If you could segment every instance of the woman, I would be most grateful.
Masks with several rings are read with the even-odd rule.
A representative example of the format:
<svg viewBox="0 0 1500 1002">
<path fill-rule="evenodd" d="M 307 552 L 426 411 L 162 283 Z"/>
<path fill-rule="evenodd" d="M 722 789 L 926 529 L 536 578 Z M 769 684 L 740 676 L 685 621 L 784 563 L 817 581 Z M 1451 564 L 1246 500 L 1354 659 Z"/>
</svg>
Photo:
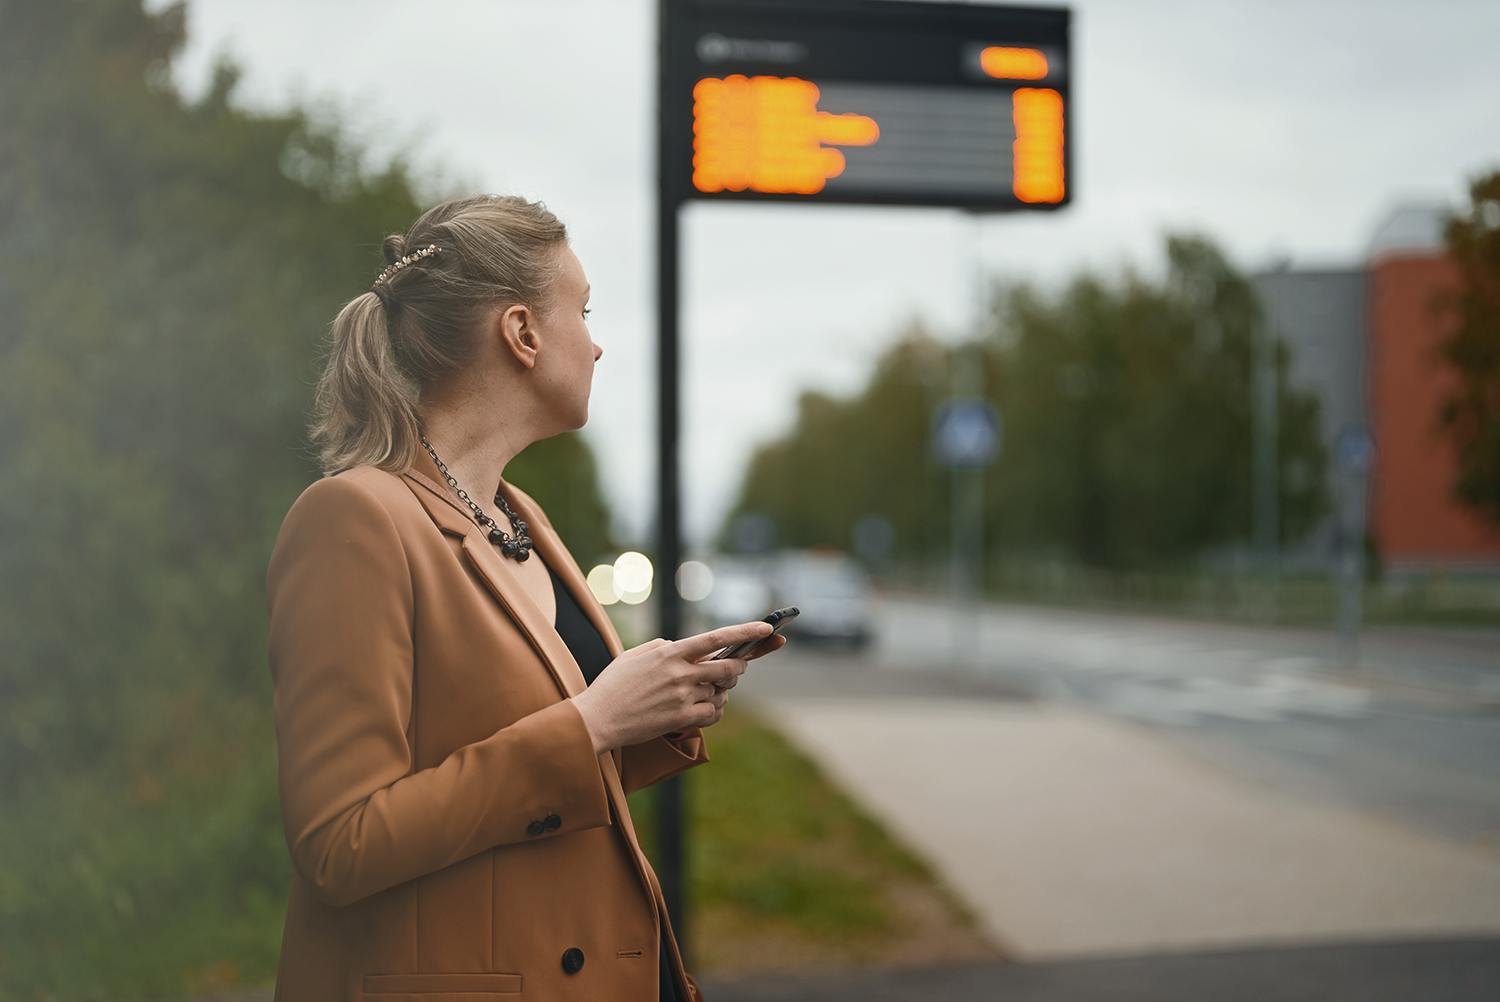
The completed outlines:
<svg viewBox="0 0 1500 1002">
<path fill-rule="evenodd" d="M 518 996 L 552 1000 L 696 1000 L 664 913 L 659 887 L 636 839 L 624 795 L 707 761 L 700 729 L 716 722 L 746 660 L 703 661 L 720 647 L 769 634 L 765 624 L 745 624 L 671 643 L 657 640 L 627 652 L 541 509 L 501 478 L 506 463 L 530 443 L 585 424 L 593 367 L 601 353 L 586 327 L 588 285 L 562 224 L 540 204 L 484 195 L 443 203 L 383 245 L 389 268 L 335 320 L 332 353 L 320 383 L 314 435 L 327 476 L 303 493 L 284 521 L 267 573 L 282 809 L 294 871 L 276 995 L 282 1001 L 352 999 L 472 1002 Z"/>
</svg>

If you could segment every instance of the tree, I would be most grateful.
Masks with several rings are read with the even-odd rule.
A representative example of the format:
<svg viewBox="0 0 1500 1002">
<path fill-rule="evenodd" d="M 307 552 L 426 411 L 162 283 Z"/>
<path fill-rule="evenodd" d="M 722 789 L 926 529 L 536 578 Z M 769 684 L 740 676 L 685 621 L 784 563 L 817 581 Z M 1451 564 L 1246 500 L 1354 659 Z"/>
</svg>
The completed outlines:
<svg viewBox="0 0 1500 1002">
<path fill-rule="evenodd" d="M 1445 399 L 1440 416 L 1443 426 L 1459 451 L 1459 477 L 1455 487 L 1457 495 L 1495 520 L 1500 520 L 1500 170 L 1475 181 L 1470 188 L 1471 203 L 1467 212 L 1449 221 L 1446 244 L 1460 274 L 1460 288 L 1450 305 L 1456 319 L 1455 331 L 1442 347 L 1445 358 L 1457 369 L 1459 386 Z"/>
<path fill-rule="evenodd" d="M 304 433 L 322 340 L 340 304 L 367 287 L 380 268 L 379 240 L 408 226 L 421 209 L 402 164 L 370 165 L 357 145 L 299 111 L 253 115 L 231 105 L 236 72 L 222 66 L 207 97 L 190 105 L 171 87 L 170 60 L 183 41 L 183 7 L 148 16 L 136 0 L 11 0 L 0 5 L 0 908 L 0 997 L 172 997 L 274 972 L 289 869 L 277 808 L 265 636 L 264 569 L 277 529 L 292 499 L 318 475 Z M 560 438 L 516 460 L 514 479 L 541 498 L 580 557 L 601 549 L 606 519 L 590 454 L 581 439 Z"/>
<path fill-rule="evenodd" d="M 1252 287 L 1207 240 L 1177 237 L 1168 241 L 1169 277 L 1160 287 L 1131 274 L 1116 283 L 1084 274 L 1055 296 L 1018 286 L 996 304 L 996 333 L 983 346 L 986 392 L 1004 419 L 1004 453 L 986 475 L 986 539 L 1013 553 L 1043 553 L 1102 568 L 1164 566 L 1249 539 L 1251 526 L 1250 479 L 1252 347 L 1263 319 Z M 883 515 L 894 527 L 898 554 L 909 559 L 936 556 L 947 549 L 948 479 L 928 454 L 932 412 L 945 393 L 953 354 L 927 339 L 913 335 L 883 357 L 868 388 L 847 402 L 804 394 L 793 431 L 756 451 L 734 513 L 759 512 L 772 518 L 784 545 L 850 545 L 853 527 L 867 514 Z M 1285 385 L 1288 357 L 1280 347 L 1280 462 L 1305 474 L 1280 478 L 1283 539 L 1305 535 L 1327 507 L 1322 478 L 1327 460 L 1317 433 L 1317 401 Z"/>
<path fill-rule="evenodd" d="M 928 524 L 944 488 L 927 453 L 928 420 L 946 382 L 947 352 L 916 328 L 881 359 L 865 391 L 852 400 L 840 401 L 812 391 L 801 395 L 794 432 L 757 449 L 746 471 L 736 513 L 761 512 L 773 518 L 780 544 L 791 546 L 829 544 L 849 549 L 855 524 L 868 515 L 882 516 L 892 525 L 898 549 L 906 557 L 925 553 L 943 527 Z"/>
</svg>

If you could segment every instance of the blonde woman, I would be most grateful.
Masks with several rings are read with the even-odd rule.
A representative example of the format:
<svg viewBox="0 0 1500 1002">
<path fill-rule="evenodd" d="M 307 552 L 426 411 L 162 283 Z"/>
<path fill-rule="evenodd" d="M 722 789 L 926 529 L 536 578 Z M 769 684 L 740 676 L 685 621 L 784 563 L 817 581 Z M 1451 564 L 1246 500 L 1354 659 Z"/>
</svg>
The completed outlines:
<svg viewBox="0 0 1500 1002">
<path fill-rule="evenodd" d="M 598 348 L 586 327 L 589 286 L 561 222 L 541 205 L 516 198 L 482 196 L 451 201 L 426 212 L 405 235 L 386 238 L 387 269 L 337 316 L 313 431 L 327 475 L 298 498 L 279 533 L 268 576 L 281 800 L 294 873 L 275 998 L 283 1002 L 365 1000 L 697 1000 L 697 988 L 684 971 L 654 875 L 636 839 L 624 796 L 707 760 L 701 730 L 717 721 L 747 659 L 703 662 L 716 649 L 769 634 L 766 624 L 745 624 L 674 642 L 656 640 L 627 652 L 542 510 L 502 478 L 507 462 L 532 442 L 584 425 Z M 780 647 L 778 636 L 759 646 L 754 657 Z"/>
</svg>

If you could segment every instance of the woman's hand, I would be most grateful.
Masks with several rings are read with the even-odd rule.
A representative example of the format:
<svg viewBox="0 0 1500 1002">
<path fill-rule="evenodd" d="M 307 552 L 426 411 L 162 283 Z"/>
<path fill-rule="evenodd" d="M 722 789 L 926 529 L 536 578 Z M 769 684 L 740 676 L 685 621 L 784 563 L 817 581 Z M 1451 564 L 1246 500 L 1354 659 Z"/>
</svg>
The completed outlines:
<svg viewBox="0 0 1500 1002">
<path fill-rule="evenodd" d="M 703 660 L 719 650 L 751 639 L 768 637 L 773 627 L 761 621 L 728 627 L 673 642 L 657 639 L 627 651 L 610 664 L 585 691 L 571 698 L 589 731 L 596 753 L 639 743 L 667 733 L 708 726 L 720 720 L 728 693 L 751 660 L 779 648 L 785 639 L 779 636 L 758 646 L 746 659 Z"/>
</svg>

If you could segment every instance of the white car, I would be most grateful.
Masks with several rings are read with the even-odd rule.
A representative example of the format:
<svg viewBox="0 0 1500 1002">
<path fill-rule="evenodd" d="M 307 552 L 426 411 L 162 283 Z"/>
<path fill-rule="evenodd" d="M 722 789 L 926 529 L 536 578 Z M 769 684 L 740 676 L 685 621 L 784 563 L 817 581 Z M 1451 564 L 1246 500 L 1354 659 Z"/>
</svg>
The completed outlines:
<svg viewBox="0 0 1500 1002">
<path fill-rule="evenodd" d="M 798 606 L 801 616 L 787 628 L 787 633 L 803 637 L 862 645 L 871 638 L 870 578 L 860 563 L 837 550 L 817 548 L 803 551 L 786 551 L 776 557 L 772 577 L 776 606 Z"/>
<path fill-rule="evenodd" d="M 709 594 L 703 601 L 703 610 L 709 623 L 714 627 L 754 621 L 762 618 L 774 609 L 772 588 L 763 561 L 728 558 L 720 558 L 712 561 L 713 585 Z"/>
</svg>

